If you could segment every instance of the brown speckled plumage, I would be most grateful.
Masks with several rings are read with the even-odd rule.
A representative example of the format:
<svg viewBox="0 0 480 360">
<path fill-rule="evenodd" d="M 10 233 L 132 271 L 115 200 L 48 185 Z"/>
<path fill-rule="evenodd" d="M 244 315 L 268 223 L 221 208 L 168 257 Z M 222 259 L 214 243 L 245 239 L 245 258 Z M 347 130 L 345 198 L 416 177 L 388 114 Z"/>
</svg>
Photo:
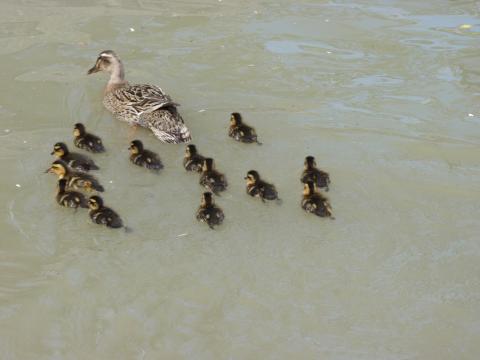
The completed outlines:
<svg viewBox="0 0 480 360">
<path fill-rule="evenodd" d="M 95 65 L 89 70 L 89 74 L 100 71 L 106 71 L 110 73 L 110 79 L 106 87 L 103 102 L 105 108 L 111 112 L 117 119 L 128 122 L 131 125 L 138 125 L 150 129 L 159 140 L 168 143 L 181 143 L 190 141 L 191 137 L 190 133 L 177 109 L 178 104 L 174 102 L 160 87 L 144 84 L 130 85 L 124 78 L 123 64 L 116 54 L 110 50 L 101 52 Z"/>
</svg>

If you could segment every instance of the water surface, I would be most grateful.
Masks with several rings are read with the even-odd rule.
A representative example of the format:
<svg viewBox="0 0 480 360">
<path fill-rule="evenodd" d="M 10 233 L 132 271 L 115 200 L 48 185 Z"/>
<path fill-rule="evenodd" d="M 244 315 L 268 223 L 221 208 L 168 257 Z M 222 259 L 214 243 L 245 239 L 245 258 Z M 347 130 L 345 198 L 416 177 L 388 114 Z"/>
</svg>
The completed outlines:
<svg viewBox="0 0 480 360">
<path fill-rule="evenodd" d="M 480 195 L 479 18 L 475 1 L 325 1 L 200 1 L 106 0 L 102 1 L 4 0 L 0 6 L 0 139 L 2 143 L 0 190 L 0 346 L 2 359 L 319 359 L 476 359 L 480 353 L 479 206 Z M 230 189 L 216 201 L 226 212 L 226 223 L 214 232 L 193 219 L 202 192 L 195 174 L 186 174 L 180 165 L 184 147 L 162 144 L 143 129 L 134 134 L 161 155 L 166 167 L 158 177 L 128 163 L 129 128 L 102 109 L 101 98 L 105 75 L 85 76 L 99 52 L 113 48 L 123 59 L 129 81 L 158 84 L 182 105 L 180 109 L 202 154 L 213 156 L 230 181 Z M 109 152 L 94 157 L 102 169 L 97 175 L 106 188 L 105 202 L 118 211 L 134 232 L 111 231 L 91 224 L 85 211 L 71 212 L 54 203 L 55 179 L 42 173 L 49 166 L 51 146 L 59 140 L 71 144 L 72 125 L 78 121 L 102 137 Z M 299 208 L 301 188 L 299 177 L 304 156 L 311 154 L 332 177 L 329 195 L 337 220 L 321 220 L 305 214 Z M 243 175 L 253 168 L 277 185 L 284 204 L 263 204 L 245 196 Z M 229 112 L 240 111 L 261 135 L 262 147 L 237 144 L 226 136 Z"/>
</svg>

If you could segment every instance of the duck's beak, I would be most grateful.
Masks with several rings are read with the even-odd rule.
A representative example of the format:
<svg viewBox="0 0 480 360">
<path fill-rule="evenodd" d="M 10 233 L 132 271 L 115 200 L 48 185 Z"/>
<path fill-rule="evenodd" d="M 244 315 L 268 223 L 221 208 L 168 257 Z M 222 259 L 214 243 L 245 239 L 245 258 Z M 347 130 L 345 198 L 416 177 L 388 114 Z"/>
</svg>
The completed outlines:
<svg viewBox="0 0 480 360">
<path fill-rule="evenodd" d="M 101 70 L 100 67 L 100 59 L 97 59 L 97 60 L 94 66 L 88 70 L 87 75 L 89 75 L 97 72 Z"/>
<path fill-rule="evenodd" d="M 94 65 L 96 66 L 94 66 L 88 70 L 87 75 L 89 75 L 97 72 L 101 70 L 97 67 L 97 64 Z"/>
</svg>

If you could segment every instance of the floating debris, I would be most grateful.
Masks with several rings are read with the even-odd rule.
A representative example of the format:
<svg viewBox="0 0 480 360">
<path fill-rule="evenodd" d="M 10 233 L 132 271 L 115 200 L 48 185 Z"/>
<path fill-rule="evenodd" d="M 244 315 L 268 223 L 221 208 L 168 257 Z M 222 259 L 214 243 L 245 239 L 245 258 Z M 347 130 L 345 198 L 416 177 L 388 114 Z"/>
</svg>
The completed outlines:
<svg viewBox="0 0 480 360">
<path fill-rule="evenodd" d="M 472 28 L 472 25 L 470 24 L 463 24 L 460 26 L 458 27 L 463 30 L 467 30 Z"/>
<path fill-rule="evenodd" d="M 135 29 L 133 28 L 128 29 L 131 31 L 129 32 L 135 32 Z"/>
<path fill-rule="evenodd" d="M 470 117 L 474 117 L 474 114 L 470 113 L 467 115 Z"/>
<path fill-rule="evenodd" d="M 6 133 L 8 133 L 12 130 L 8 129 L 5 129 L 4 132 Z"/>
<path fill-rule="evenodd" d="M 15 186 L 18 188 L 21 188 L 21 185 L 17 183 Z"/>
<path fill-rule="evenodd" d="M 329 51 L 326 51 L 327 54 L 331 54 L 333 52 Z"/>
<path fill-rule="evenodd" d="M 177 235 L 177 237 L 183 237 L 188 235 L 188 233 L 184 233 Z"/>
<path fill-rule="evenodd" d="M 200 113 L 207 111 L 205 110 L 207 109 L 202 109 L 197 111 Z"/>
</svg>

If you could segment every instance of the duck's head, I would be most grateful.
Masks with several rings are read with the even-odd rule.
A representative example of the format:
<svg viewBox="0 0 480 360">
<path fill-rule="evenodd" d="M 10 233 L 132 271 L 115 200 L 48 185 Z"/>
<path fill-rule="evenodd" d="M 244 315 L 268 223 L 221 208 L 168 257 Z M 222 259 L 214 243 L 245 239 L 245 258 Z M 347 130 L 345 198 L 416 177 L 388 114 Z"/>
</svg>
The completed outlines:
<svg viewBox="0 0 480 360">
<path fill-rule="evenodd" d="M 307 156 L 305 159 L 304 164 L 306 169 L 308 169 L 312 168 L 316 166 L 315 158 L 312 156 Z"/>
<path fill-rule="evenodd" d="M 303 195 L 305 196 L 312 195 L 315 193 L 316 189 L 314 182 L 308 181 L 310 182 L 308 182 L 304 184 Z"/>
<path fill-rule="evenodd" d="M 260 176 L 258 172 L 254 170 L 249 170 L 251 171 L 248 171 L 246 176 L 244 179 L 246 180 L 247 184 L 248 185 L 252 185 L 256 183 L 256 182 L 260 180 Z"/>
<path fill-rule="evenodd" d="M 52 165 L 44 172 L 48 173 L 52 173 L 56 174 L 59 178 L 62 178 L 67 174 L 68 170 L 68 165 L 62 160 L 57 160 L 52 163 Z"/>
<path fill-rule="evenodd" d="M 56 157 L 60 158 L 68 154 L 69 152 L 68 148 L 65 143 L 59 142 L 54 145 L 53 150 L 51 153 L 51 155 L 55 155 Z"/>
<path fill-rule="evenodd" d="M 103 207 L 103 200 L 101 197 L 97 196 L 91 196 L 88 201 L 88 205 L 91 210 L 97 210 Z"/>
<path fill-rule="evenodd" d="M 82 123 L 76 123 L 74 126 L 73 134 L 75 138 L 76 137 L 83 136 L 85 133 L 86 132 L 85 127 Z"/>
<path fill-rule="evenodd" d="M 240 113 L 236 112 L 235 112 L 231 114 L 230 121 L 230 125 L 232 126 L 236 126 L 242 124 L 242 117 Z"/>
<path fill-rule="evenodd" d="M 114 51 L 110 50 L 105 50 L 100 53 L 97 58 L 96 62 L 94 66 L 88 70 L 87 74 L 89 75 L 100 71 L 104 71 L 110 73 L 112 73 L 114 69 L 118 67 L 121 63 L 119 58 Z"/>
<path fill-rule="evenodd" d="M 186 146 L 185 153 L 186 156 L 189 157 L 193 156 L 197 154 L 197 150 L 195 145 L 191 144 Z"/>
<path fill-rule="evenodd" d="M 129 148 L 128 149 L 130 150 L 131 154 L 137 154 L 142 152 L 143 150 L 143 145 L 141 141 L 139 140 L 133 140 L 130 144 Z"/>
<path fill-rule="evenodd" d="M 58 182 L 57 187 L 58 185 L 58 190 L 61 192 L 65 191 L 67 183 L 67 180 L 65 179 L 59 179 Z"/>
<path fill-rule="evenodd" d="M 201 202 L 201 206 L 204 207 L 208 207 L 214 205 L 214 201 L 213 196 L 211 192 L 206 192 L 202 194 Z"/>
<path fill-rule="evenodd" d="M 202 170 L 205 171 L 210 171 L 214 169 L 214 160 L 211 158 L 205 158 L 204 162 L 203 163 Z"/>
</svg>

